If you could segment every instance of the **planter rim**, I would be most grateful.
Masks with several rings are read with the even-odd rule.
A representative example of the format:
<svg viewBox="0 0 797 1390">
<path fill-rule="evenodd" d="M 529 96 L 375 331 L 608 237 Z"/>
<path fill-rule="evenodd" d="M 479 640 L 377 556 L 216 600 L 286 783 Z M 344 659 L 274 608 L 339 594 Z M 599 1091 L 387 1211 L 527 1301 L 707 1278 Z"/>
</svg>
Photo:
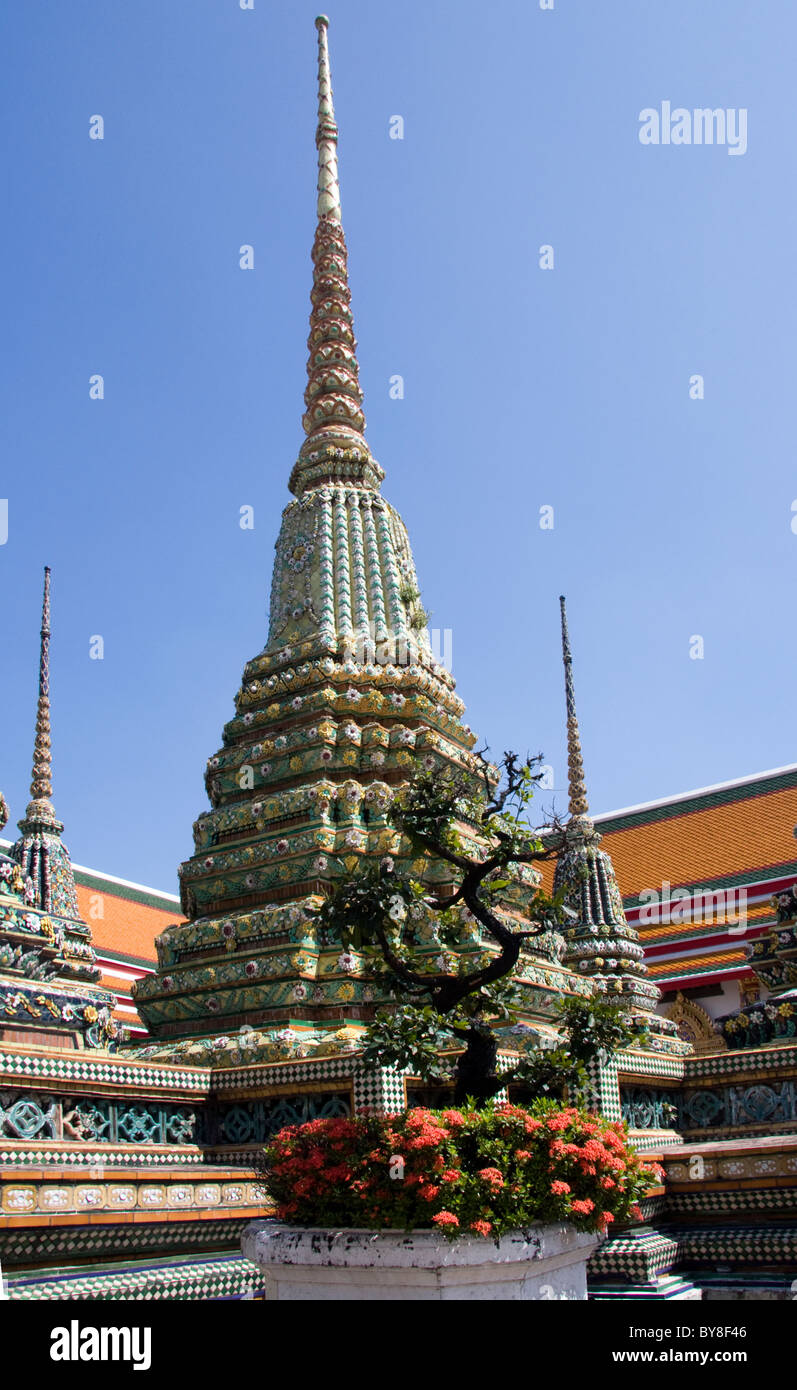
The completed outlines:
<svg viewBox="0 0 797 1390">
<path fill-rule="evenodd" d="M 417 1228 L 411 1232 L 393 1228 L 352 1228 L 288 1226 L 271 1218 L 251 1222 L 244 1231 L 242 1243 L 243 1254 L 259 1265 L 280 1265 L 385 1267 L 410 1266 L 421 1268 L 525 1263 L 543 1260 L 551 1256 L 593 1250 L 601 1240 L 597 1233 L 580 1230 L 567 1223 L 537 1223 L 518 1231 L 505 1234 L 498 1240 L 468 1232 L 452 1240 L 434 1228 Z"/>
</svg>

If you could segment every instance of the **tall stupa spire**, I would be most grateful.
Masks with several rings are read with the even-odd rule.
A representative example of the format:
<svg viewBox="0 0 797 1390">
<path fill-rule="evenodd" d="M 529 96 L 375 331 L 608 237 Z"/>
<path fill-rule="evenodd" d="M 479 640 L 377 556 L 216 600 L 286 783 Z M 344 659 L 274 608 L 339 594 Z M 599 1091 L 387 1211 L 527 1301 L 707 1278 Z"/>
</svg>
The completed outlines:
<svg viewBox="0 0 797 1390">
<path fill-rule="evenodd" d="M 433 775 L 484 774 L 454 681 L 432 650 L 407 528 L 379 487 L 383 474 L 365 442 L 338 183 L 337 138 L 327 45 L 327 19 L 316 20 L 318 52 L 318 186 L 304 443 L 291 475 L 292 498 L 283 513 L 274 559 L 268 636 L 264 648 L 247 663 L 221 745 L 206 764 L 209 806 L 194 823 L 194 851 L 179 870 L 184 920 L 158 936 L 158 970 L 136 982 L 133 996 L 152 1037 L 138 1056 L 221 1066 L 290 1060 L 324 1065 L 320 1075 L 338 1076 L 338 1055 L 356 1053 L 364 1025 L 387 998 L 382 980 L 322 929 L 317 910 L 336 884 L 359 868 L 376 871 L 389 855 L 397 872 L 426 877 L 427 867 L 392 823 L 391 807 L 418 767 Z M 636 984 L 636 962 L 642 954 L 622 916 L 622 902 L 587 815 L 568 821 L 568 844 L 556 870 L 585 870 L 592 914 L 587 923 L 579 896 L 579 942 L 592 941 L 593 917 L 602 909 L 613 984 L 631 1001 L 648 997 Z M 544 965 L 528 969 L 529 1009 L 553 1035 L 555 1000 L 575 982 L 559 963 L 561 937 L 548 942 L 528 948 Z M 519 918 L 537 892 L 537 875 L 530 867 L 514 879 L 506 911 Z M 483 944 L 468 914 L 457 947 L 482 959 Z M 413 929 L 435 960 L 441 948 L 431 918 Z M 429 883 L 449 883 L 449 867 L 428 867 Z M 628 984 L 615 967 L 621 951 L 631 963 Z M 380 1079 L 378 1097 L 395 1095 Z M 250 1139 L 238 1128 L 236 1144 Z"/>
<path fill-rule="evenodd" d="M 28 809 L 28 816 L 37 805 L 43 809 L 42 802 L 52 810 L 50 802 L 52 795 L 52 768 L 50 720 L 49 684 L 50 605 L 50 567 L 44 567 L 44 587 L 40 636 L 40 656 L 38 697 L 31 786 L 32 802 Z"/>
<path fill-rule="evenodd" d="M 455 767 L 482 773 L 453 677 L 432 650 L 407 528 L 379 487 L 384 475 L 365 442 L 337 170 L 337 127 L 332 99 L 326 17 L 316 20 L 318 60 L 317 148 L 318 174 L 304 443 L 290 478 L 293 497 L 284 510 L 275 552 L 267 642 L 247 664 L 221 747 L 207 762 L 206 783 L 211 805 L 194 823 L 194 854 L 181 866 L 181 899 L 187 921 L 168 929 L 159 940 L 159 972 L 137 983 L 135 998 L 161 1056 L 218 1059 L 238 1049 L 239 1030 L 247 1027 L 244 1061 L 351 1048 L 347 1020 L 366 1016 L 378 995 L 364 973 L 354 981 L 341 963 L 340 945 L 326 940 L 317 925 L 317 907 L 336 881 L 362 861 L 374 867 L 395 848 L 396 834 L 387 816 L 397 789 L 408 781 L 419 758 L 424 769 Z M 202 973 L 195 969 L 196 943 L 201 940 Z"/>
<path fill-rule="evenodd" d="M 348 277 L 347 248 L 342 224 L 337 155 L 338 132 L 334 110 L 327 36 L 328 20 L 323 14 L 316 19 L 318 38 L 318 93 L 316 139 L 318 166 L 317 191 L 317 222 L 312 252 L 313 277 L 307 371 L 308 381 L 304 397 L 306 409 L 302 422 L 306 437 L 290 479 L 289 488 L 298 495 L 325 481 L 350 483 L 377 490 L 385 474 L 371 455 L 364 437 L 365 426 Z"/>
<path fill-rule="evenodd" d="M 567 623 L 566 602 L 564 595 L 560 597 L 562 640 L 562 648 L 565 678 L 568 759 L 569 811 L 572 816 L 587 815 L 589 810 L 582 756 L 579 726 L 576 712 L 572 668 L 572 657 Z"/>
</svg>

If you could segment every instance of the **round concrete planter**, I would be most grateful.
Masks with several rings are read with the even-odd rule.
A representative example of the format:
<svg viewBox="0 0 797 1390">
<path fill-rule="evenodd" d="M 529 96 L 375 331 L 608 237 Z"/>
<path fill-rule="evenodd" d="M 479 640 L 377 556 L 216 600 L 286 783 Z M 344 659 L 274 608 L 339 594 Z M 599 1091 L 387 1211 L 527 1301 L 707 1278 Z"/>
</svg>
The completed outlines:
<svg viewBox="0 0 797 1390">
<path fill-rule="evenodd" d="M 243 1233 L 242 1251 L 262 1272 L 267 1300 L 586 1300 L 586 1263 L 599 1238 L 565 1224 L 537 1225 L 502 1237 L 498 1245 L 491 1239 L 468 1234 L 452 1242 L 435 1230 L 417 1230 L 409 1234 L 396 1230 L 300 1228 L 265 1219 L 251 1223 Z"/>
</svg>

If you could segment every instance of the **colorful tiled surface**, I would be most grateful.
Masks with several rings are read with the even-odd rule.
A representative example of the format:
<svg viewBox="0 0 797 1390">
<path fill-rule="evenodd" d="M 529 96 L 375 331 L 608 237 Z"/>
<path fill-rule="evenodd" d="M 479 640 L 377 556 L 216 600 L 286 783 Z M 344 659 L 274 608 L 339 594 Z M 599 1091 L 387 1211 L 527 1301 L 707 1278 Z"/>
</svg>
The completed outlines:
<svg viewBox="0 0 797 1390">
<path fill-rule="evenodd" d="M 189 1257 L 169 1262 L 144 1262 L 67 1271 L 54 1269 L 8 1278 L 9 1298 L 13 1301 L 104 1300 L 167 1300 L 247 1300 L 260 1301 L 263 1297 L 263 1289 L 257 1268 L 234 1251 L 211 1259 L 203 1257 Z"/>
</svg>

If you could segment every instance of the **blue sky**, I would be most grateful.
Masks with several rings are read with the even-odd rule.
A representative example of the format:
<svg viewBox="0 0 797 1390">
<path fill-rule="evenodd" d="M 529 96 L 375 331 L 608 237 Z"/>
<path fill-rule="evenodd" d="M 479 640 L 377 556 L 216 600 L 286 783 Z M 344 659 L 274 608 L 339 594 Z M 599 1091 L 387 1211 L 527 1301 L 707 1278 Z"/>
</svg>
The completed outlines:
<svg viewBox="0 0 797 1390">
<path fill-rule="evenodd" d="M 493 749 L 543 750 L 562 789 L 566 770 L 557 595 L 566 592 L 591 807 L 601 812 L 797 760 L 794 712 L 795 434 L 795 68 L 797 11 L 789 0 L 556 1 L 552 12 L 529 0 L 329 1 L 344 218 L 370 446 L 388 473 L 383 491 L 407 521 L 431 625 L 453 630 L 454 670 L 471 725 Z M 315 4 L 227 0 L 51 0 L 4 8 L 0 88 L 7 160 L 1 240 L 5 345 L 1 403 L 10 530 L 0 551 L 3 621 L 3 787 L 15 823 L 27 802 L 34 715 L 42 565 L 53 567 L 52 690 L 56 805 L 75 861 L 172 892 L 204 799 L 203 765 L 218 748 L 245 662 L 264 645 L 273 547 L 301 434 L 315 183 Z M 639 112 L 662 104 L 748 111 L 748 148 L 641 145 Z M 240 244 L 255 246 L 255 270 L 238 269 Z M 538 268 L 540 245 L 554 245 L 555 270 Z M 89 400 L 91 374 L 104 375 L 105 400 Z M 104 116 L 105 140 L 88 139 L 91 115 Z M 405 399 L 389 399 L 391 374 L 405 376 Z M 241 505 L 255 507 L 255 530 L 239 529 Z M 388 139 L 390 116 L 404 117 L 404 140 Z M 103 635 L 104 660 L 89 659 L 89 638 Z M 704 376 L 705 399 L 690 400 L 689 379 Z M 553 531 L 539 529 L 542 505 L 555 507 Z M 701 635 L 704 659 L 690 659 L 690 637 Z"/>
</svg>

